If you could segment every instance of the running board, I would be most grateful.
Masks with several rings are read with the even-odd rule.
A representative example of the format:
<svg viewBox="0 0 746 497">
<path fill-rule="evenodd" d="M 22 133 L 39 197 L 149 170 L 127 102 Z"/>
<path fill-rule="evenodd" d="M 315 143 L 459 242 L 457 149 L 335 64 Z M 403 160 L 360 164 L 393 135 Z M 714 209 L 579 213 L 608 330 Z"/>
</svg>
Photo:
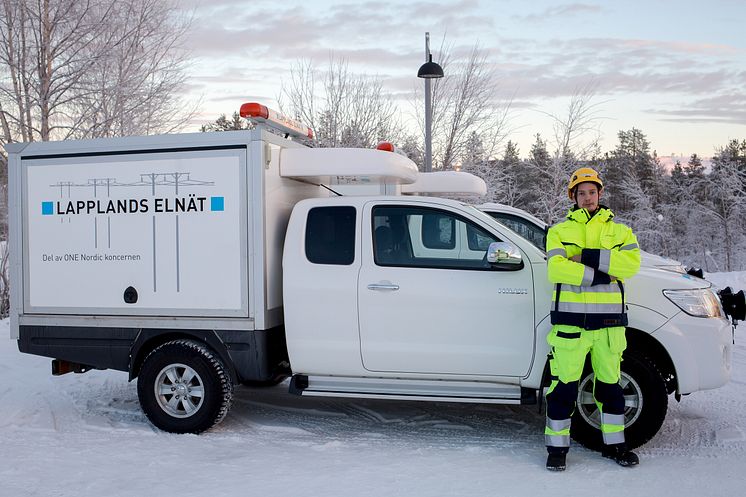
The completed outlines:
<svg viewBox="0 0 746 497">
<path fill-rule="evenodd" d="M 291 394 L 307 396 L 408 400 L 454 402 L 467 403 L 512 404 L 536 404 L 536 391 L 515 385 L 499 385 L 483 382 L 416 380 L 376 378 L 358 378 L 293 375 L 288 389 Z"/>
</svg>

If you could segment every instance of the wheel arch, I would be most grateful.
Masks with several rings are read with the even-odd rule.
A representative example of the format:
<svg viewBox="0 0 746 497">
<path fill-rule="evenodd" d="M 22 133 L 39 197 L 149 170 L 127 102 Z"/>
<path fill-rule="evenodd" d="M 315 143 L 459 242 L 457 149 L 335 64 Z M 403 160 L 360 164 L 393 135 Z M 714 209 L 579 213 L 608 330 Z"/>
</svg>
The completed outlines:
<svg viewBox="0 0 746 497">
<path fill-rule="evenodd" d="M 144 362 L 149 353 L 165 343 L 181 339 L 190 339 L 200 342 L 216 353 L 228 371 L 234 383 L 238 381 L 237 374 L 225 344 L 213 330 L 156 329 L 142 329 L 135 340 L 130 350 L 129 382 L 138 377 Z"/>
<path fill-rule="evenodd" d="M 650 358 L 655 364 L 659 370 L 665 382 L 667 392 L 669 395 L 677 391 L 678 383 L 675 367 L 669 354 L 663 345 L 654 337 L 648 333 L 634 328 L 627 328 L 626 336 L 627 340 L 627 351 L 636 351 Z"/>
</svg>

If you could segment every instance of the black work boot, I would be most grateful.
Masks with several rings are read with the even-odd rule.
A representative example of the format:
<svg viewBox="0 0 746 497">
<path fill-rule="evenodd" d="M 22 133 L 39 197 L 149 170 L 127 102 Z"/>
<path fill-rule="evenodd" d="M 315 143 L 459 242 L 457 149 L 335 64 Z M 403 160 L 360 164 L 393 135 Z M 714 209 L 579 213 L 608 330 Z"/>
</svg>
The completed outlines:
<svg viewBox="0 0 746 497">
<path fill-rule="evenodd" d="M 627 467 L 635 466 L 639 464 L 639 457 L 633 452 L 627 449 L 626 444 L 615 444 L 611 445 L 605 445 L 602 450 L 602 457 L 613 459 L 619 466 Z"/>
<path fill-rule="evenodd" d="M 566 457 L 567 451 L 566 449 L 548 448 L 548 452 L 549 452 L 547 460 L 546 467 L 549 471 L 564 471 L 566 468 Z"/>
</svg>

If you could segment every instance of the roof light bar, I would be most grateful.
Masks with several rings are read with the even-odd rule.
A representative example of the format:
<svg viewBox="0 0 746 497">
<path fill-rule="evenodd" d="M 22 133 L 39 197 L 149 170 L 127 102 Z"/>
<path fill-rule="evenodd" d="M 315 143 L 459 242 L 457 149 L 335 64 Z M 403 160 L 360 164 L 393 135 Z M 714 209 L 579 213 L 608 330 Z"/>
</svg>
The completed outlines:
<svg viewBox="0 0 746 497">
<path fill-rule="evenodd" d="M 395 146 L 390 142 L 386 141 L 382 141 L 377 145 L 376 149 L 379 150 L 390 152 L 395 152 L 396 150 Z"/>
<path fill-rule="evenodd" d="M 314 138 L 314 132 L 310 127 L 306 126 L 299 122 L 289 118 L 265 106 L 255 102 L 241 104 L 239 113 L 241 117 L 249 119 L 257 123 L 265 124 L 273 128 L 291 135 L 297 137 L 312 139 Z"/>
</svg>

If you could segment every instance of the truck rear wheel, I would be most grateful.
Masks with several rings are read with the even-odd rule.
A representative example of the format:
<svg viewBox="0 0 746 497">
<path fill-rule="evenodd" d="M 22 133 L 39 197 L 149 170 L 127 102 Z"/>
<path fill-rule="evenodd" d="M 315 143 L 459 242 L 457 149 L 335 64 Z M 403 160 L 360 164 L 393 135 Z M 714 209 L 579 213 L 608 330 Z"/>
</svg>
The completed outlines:
<svg viewBox="0 0 746 497">
<path fill-rule="evenodd" d="M 666 415 L 668 402 L 668 395 L 664 379 L 653 361 L 645 355 L 635 351 L 626 351 L 621 366 L 621 384 L 625 399 L 625 438 L 627 446 L 631 449 L 643 445 L 655 436 L 661 427 Z M 600 428 L 600 413 L 593 398 L 593 373 L 589 372 L 580 380 L 576 410 L 573 416 L 571 433 L 574 440 L 593 450 L 601 450 L 603 443 Z"/>
<path fill-rule="evenodd" d="M 138 379 L 138 395 L 141 407 L 152 424 L 162 430 L 174 433 L 200 433 L 220 422 L 228 412 L 232 400 L 233 386 L 230 375 L 216 354 L 199 342 L 185 339 L 168 342 L 156 348 L 146 357 Z"/>
</svg>

